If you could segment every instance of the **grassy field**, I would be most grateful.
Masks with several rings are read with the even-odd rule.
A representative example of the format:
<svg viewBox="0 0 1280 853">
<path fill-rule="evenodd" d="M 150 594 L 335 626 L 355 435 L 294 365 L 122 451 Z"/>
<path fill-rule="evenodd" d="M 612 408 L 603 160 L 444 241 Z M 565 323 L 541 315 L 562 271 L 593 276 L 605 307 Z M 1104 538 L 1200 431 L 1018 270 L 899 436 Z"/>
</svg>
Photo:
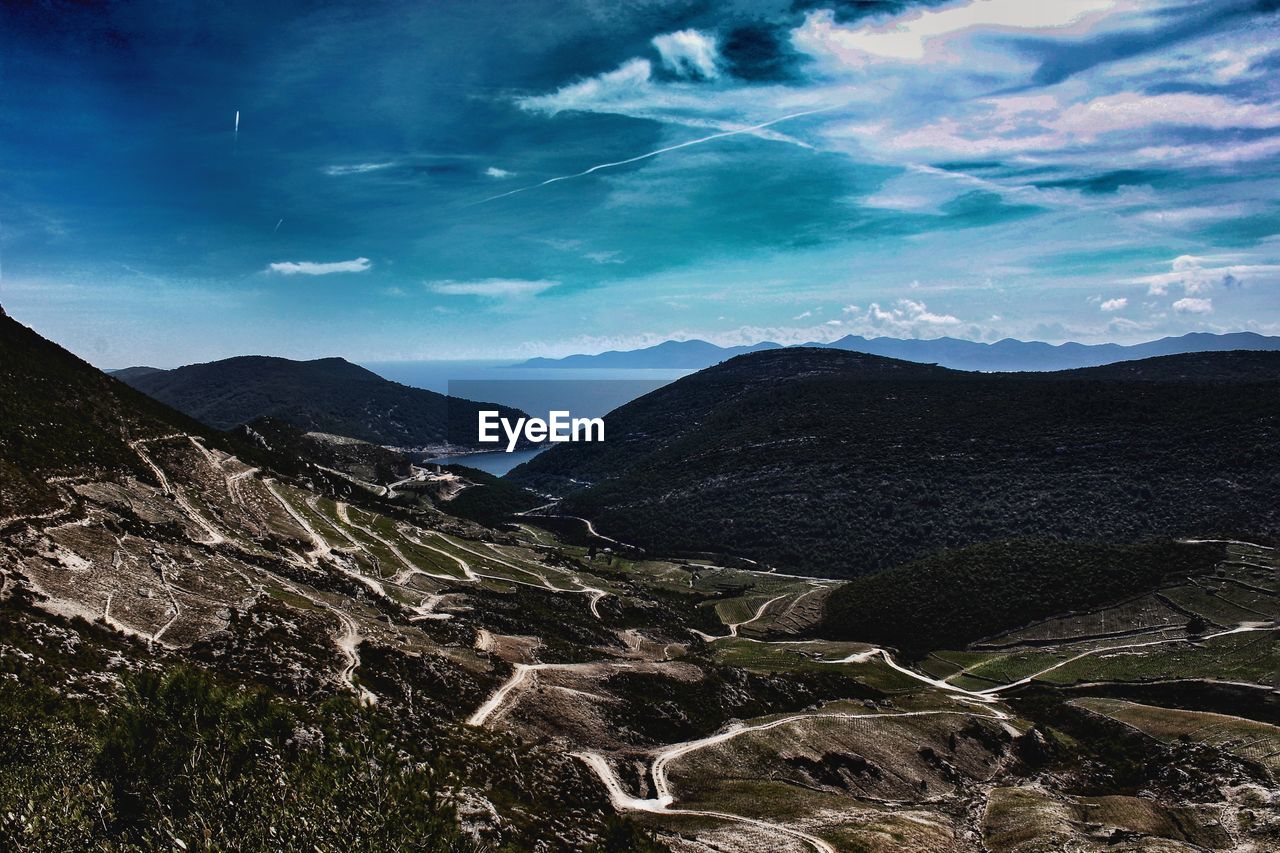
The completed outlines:
<svg viewBox="0 0 1280 853">
<path fill-rule="evenodd" d="M 1257 631 L 1223 636 L 1197 644 L 1179 642 L 1146 648 L 1103 652 L 1072 662 L 1045 675 L 1044 680 L 1054 683 L 1069 684 L 1090 681 L 1144 681 L 1181 678 L 1199 678 L 1262 684 L 1271 684 L 1280 666 L 1280 654 L 1275 631 Z"/>
<path fill-rule="evenodd" d="M 983 820 L 983 840 L 987 849 L 1014 850 L 1092 849 L 1078 847 L 1082 826 L 1102 850 L 1116 835 L 1140 834 L 1177 843 L 1177 850 L 1189 844 L 1201 849 L 1220 849 L 1230 840 L 1220 826 L 1206 822 L 1190 808 L 1161 806 L 1152 800 L 1126 796 L 1085 797 L 1064 801 L 1050 796 L 1042 790 L 1029 788 L 993 788 Z M 1171 849 L 1163 845 L 1140 849 Z"/>
<path fill-rule="evenodd" d="M 917 691 L 922 687 L 922 683 L 889 667 L 878 657 L 863 663 L 835 664 L 823 663 L 822 660 L 836 660 L 869 649 L 867 644 L 829 641 L 818 641 L 800 644 L 764 644 L 745 639 L 724 639 L 716 642 L 714 649 L 716 662 L 764 673 L 805 671 L 835 673 L 879 690 L 892 693 Z"/>
</svg>

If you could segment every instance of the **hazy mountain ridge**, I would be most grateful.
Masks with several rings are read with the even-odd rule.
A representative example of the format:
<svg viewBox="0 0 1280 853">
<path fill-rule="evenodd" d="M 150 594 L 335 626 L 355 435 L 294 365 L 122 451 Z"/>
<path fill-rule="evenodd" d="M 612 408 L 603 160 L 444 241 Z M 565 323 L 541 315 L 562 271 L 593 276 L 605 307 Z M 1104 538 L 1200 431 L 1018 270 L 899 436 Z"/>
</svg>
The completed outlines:
<svg viewBox="0 0 1280 853">
<path fill-rule="evenodd" d="M 1275 533 L 1280 513 L 1267 495 L 1280 487 L 1272 460 L 1280 435 L 1280 353 L 1246 352 L 1169 356 L 1133 363 L 1057 373 L 979 374 L 826 349 L 784 349 L 741 356 L 664 387 L 607 415 L 605 444 L 557 446 L 513 471 L 510 480 L 564 496 L 563 511 L 590 518 L 608 536 L 666 553 L 710 551 L 757 560 L 791 571 L 839 577 L 860 575 L 950 548 L 1027 535 L 1126 541 L 1154 535 L 1206 534 L 1228 529 Z"/>
<path fill-rule="evenodd" d="M 340 358 L 299 361 L 267 356 L 244 356 L 160 371 L 130 368 L 115 374 L 137 389 L 217 429 L 228 429 L 264 417 L 278 418 L 306 432 L 329 433 L 400 448 L 440 448 L 448 445 L 474 447 L 478 409 L 497 409 L 504 417 L 515 418 L 524 414 L 510 407 L 459 399 L 385 380 L 371 371 Z"/>
<path fill-rule="evenodd" d="M 1096 366 L 1114 362 L 1190 352 L 1237 350 L 1280 350 L 1280 337 L 1267 337 L 1249 331 L 1223 334 L 1193 333 L 1133 345 L 1064 343 L 1058 345 L 1007 338 L 990 344 L 946 337 L 932 339 L 867 338 L 853 334 L 828 343 L 811 342 L 797 346 L 848 350 L 912 361 L 937 364 L 959 370 L 1014 372 L 1021 371 L 1049 371 Z M 520 367 L 566 368 L 637 368 L 702 369 L 746 353 L 783 348 L 781 344 L 770 342 L 724 348 L 702 340 L 666 341 L 655 346 L 629 351 L 609 351 L 594 355 L 573 355 L 561 358 L 535 358 L 522 363 Z"/>
</svg>

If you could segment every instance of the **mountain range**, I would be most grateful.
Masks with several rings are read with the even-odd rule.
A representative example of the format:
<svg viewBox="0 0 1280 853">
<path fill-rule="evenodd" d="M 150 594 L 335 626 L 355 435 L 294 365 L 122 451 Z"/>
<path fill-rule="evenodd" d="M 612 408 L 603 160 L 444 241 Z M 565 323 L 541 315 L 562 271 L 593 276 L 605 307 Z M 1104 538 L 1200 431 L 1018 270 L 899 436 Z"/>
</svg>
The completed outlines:
<svg viewBox="0 0 1280 853">
<path fill-rule="evenodd" d="M 127 368 L 113 373 L 116 378 L 214 428 L 225 430 L 264 417 L 275 418 L 305 431 L 332 434 L 383 445 L 429 452 L 455 447 L 476 447 L 477 410 L 498 410 L 502 416 L 513 420 L 525 414 L 509 406 L 460 399 L 390 381 L 339 357 L 305 361 L 263 356 L 244 356 L 164 370 L 146 367 Z"/>
<path fill-rule="evenodd" d="M 712 553 L 754 560 L 792 573 L 854 578 L 948 549 L 1021 536 L 1132 542 L 1150 536 L 1208 535 L 1230 529 L 1270 534 L 1280 531 L 1275 456 L 1280 440 L 1280 352 L 1193 353 L 1062 372 L 1007 374 L 976 373 L 834 349 L 788 348 L 746 354 L 673 382 L 606 415 L 607 442 L 556 446 L 507 474 L 509 480 L 563 497 L 562 512 L 591 519 L 602 535 L 663 553 Z"/>
<path fill-rule="evenodd" d="M 606 502 L 545 506 L 548 499 L 459 467 L 418 466 L 389 449 L 262 418 L 224 433 L 106 375 L 0 313 L 0 849 L 557 850 L 642 853 L 686 849 L 1023 851 L 1065 849 L 1271 850 L 1280 836 L 1280 731 L 1275 726 L 1276 616 L 1274 356 L 1263 353 L 1200 354 L 1034 377 L 993 377 L 839 351 L 798 349 L 748 355 L 673 384 L 621 409 L 616 455 L 583 467 L 628 486 L 655 550 L 573 544 L 552 532 L 577 508 L 612 533 L 623 528 Z M 719 555 L 767 550 L 770 535 L 812 571 L 829 547 L 896 560 L 919 539 L 936 552 L 848 583 L 724 565 Z M 1230 541 L 1174 542 L 1166 531 L 1219 528 Z M 706 557 L 656 551 L 684 537 Z M 1119 542 L 1135 529 L 1164 530 L 1151 541 Z M 852 523 L 866 513 L 883 543 Z M 1034 520 L 1032 537 L 1008 536 Z"/>
<path fill-rule="evenodd" d="M 1249 331 L 1225 334 L 1193 333 L 1132 345 L 1067 343 L 1056 345 L 1041 342 L 1010 339 L 987 343 L 945 337 L 930 339 L 867 338 L 851 334 L 829 343 L 807 343 L 799 346 L 840 349 L 972 371 L 1047 371 L 1086 367 L 1171 354 L 1234 350 L 1280 351 L 1280 337 L 1267 337 Z M 664 342 L 650 347 L 628 351 L 608 351 L 593 355 L 578 354 L 556 359 L 536 358 L 520 363 L 520 367 L 559 368 L 650 368 L 700 370 L 742 354 L 783 348 L 781 344 L 768 341 L 750 345 L 724 347 L 696 339 Z"/>
</svg>

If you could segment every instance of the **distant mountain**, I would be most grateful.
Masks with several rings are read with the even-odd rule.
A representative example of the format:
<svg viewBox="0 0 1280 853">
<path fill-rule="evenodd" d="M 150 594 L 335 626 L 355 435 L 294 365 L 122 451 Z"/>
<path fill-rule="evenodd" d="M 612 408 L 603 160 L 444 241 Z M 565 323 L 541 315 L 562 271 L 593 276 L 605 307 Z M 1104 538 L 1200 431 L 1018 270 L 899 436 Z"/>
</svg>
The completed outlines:
<svg viewBox="0 0 1280 853">
<path fill-rule="evenodd" d="M 674 382 L 607 415 L 605 443 L 558 445 L 508 474 L 514 482 L 564 496 L 563 511 L 591 519 L 603 535 L 664 553 L 708 552 L 757 560 L 793 572 L 842 577 L 863 575 L 946 549 L 1023 536 L 1124 542 L 1151 536 L 1207 535 L 1231 529 L 1273 534 L 1280 530 L 1275 457 L 1280 444 L 1280 353 L 1238 352 L 1181 355 L 1062 373 L 981 374 L 831 349 L 790 348 L 745 355 Z"/>
<path fill-rule="evenodd" d="M 780 344 L 767 342 L 747 346 L 723 347 L 701 340 L 668 341 L 647 348 L 630 351 L 608 351 L 594 355 L 577 354 L 557 359 L 534 358 L 520 364 L 519 367 L 568 368 L 636 368 L 701 369 L 739 355 L 759 351 L 782 348 Z"/>
<path fill-rule="evenodd" d="M 991 344 L 945 337 L 927 340 L 916 339 L 872 338 L 850 335 L 826 344 L 808 343 L 803 346 L 846 350 L 972 371 L 1001 372 L 1063 370 L 1173 354 L 1235 350 L 1280 351 L 1280 337 L 1268 337 L 1249 332 L 1223 334 L 1193 333 L 1134 345 L 1065 343 L 1060 345 L 1005 339 Z M 669 341 L 651 347 L 629 351 L 611 351 L 593 355 L 573 355 L 558 359 L 535 358 L 523 363 L 520 367 L 581 368 L 635 368 L 702 369 L 742 354 L 781 348 L 780 344 L 769 342 L 726 348 L 701 340 Z"/>
<path fill-rule="evenodd" d="M 217 429 L 229 429 L 262 417 L 276 418 L 302 430 L 345 436 L 383 445 L 407 448 L 438 448 L 447 445 L 474 447 L 478 409 L 495 409 L 510 419 L 524 414 L 507 406 L 463 400 L 396 383 L 338 357 L 299 362 L 277 357 L 245 356 L 166 370 L 127 369 L 114 374 L 137 389 Z"/>
<path fill-rule="evenodd" d="M 136 366 L 117 370 L 106 371 L 119 380 L 126 382 L 139 377 L 163 371 L 159 368 L 146 366 Z"/>
</svg>

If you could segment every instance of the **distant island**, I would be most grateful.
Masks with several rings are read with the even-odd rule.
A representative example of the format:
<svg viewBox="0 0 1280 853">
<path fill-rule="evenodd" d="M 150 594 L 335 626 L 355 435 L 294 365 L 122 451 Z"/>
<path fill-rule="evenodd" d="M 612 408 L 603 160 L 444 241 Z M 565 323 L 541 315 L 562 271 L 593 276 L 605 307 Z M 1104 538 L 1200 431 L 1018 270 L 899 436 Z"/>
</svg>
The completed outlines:
<svg viewBox="0 0 1280 853">
<path fill-rule="evenodd" d="M 960 370 L 999 372 L 1020 371 L 1047 371 L 1088 367 L 1165 355 L 1236 350 L 1269 351 L 1280 350 L 1280 337 L 1244 332 L 1222 334 L 1192 333 L 1133 345 L 1064 343 L 1059 345 L 1007 338 L 991 344 L 947 337 L 928 339 L 867 338 L 853 334 L 828 343 L 806 343 L 798 346 L 830 348 L 932 364 Z M 515 366 L 530 368 L 566 368 L 703 369 L 742 354 L 784 348 L 778 343 L 769 341 L 725 348 L 703 340 L 670 341 L 645 348 L 627 351 L 608 351 L 593 355 L 577 354 L 557 359 L 536 357 Z"/>
</svg>

